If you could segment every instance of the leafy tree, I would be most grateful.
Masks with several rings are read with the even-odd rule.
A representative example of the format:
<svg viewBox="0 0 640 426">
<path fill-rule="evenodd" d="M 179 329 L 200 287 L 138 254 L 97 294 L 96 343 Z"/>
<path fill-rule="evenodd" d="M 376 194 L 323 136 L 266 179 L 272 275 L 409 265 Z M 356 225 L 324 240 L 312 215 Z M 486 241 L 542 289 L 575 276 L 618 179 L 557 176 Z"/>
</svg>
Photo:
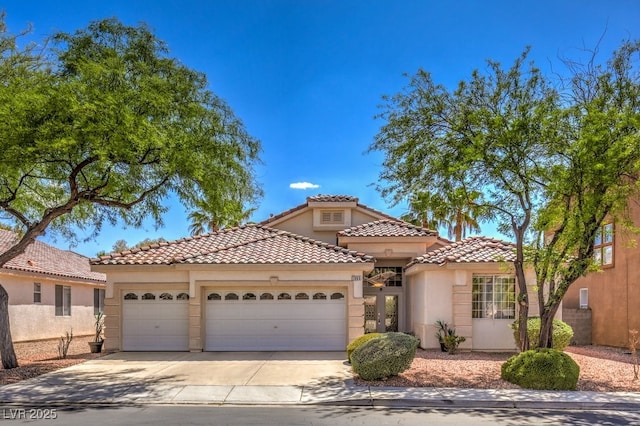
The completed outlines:
<svg viewBox="0 0 640 426">
<path fill-rule="evenodd" d="M 637 196 L 640 158 L 640 75 L 638 66 L 640 43 L 626 41 L 604 66 L 595 63 L 595 54 L 587 64 L 564 60 L 569 76 L 552 81 L 531 64 L 526 70 L 523 65 L 529 51 L 525 51 L 510 69 L 504 70 L 496 62 L 488 61 L 489 73 L 484 75 L 477 71 L 453 91 L 434 83 L 427 72 L 420 70 L 404 92 L 387 99 L 386 109 L 380 116 L 387 121 L 369 149 L 384 151 L 385 158 L 379 191 L 396 201 L 421 191 L 441 194 L 452 187 L 457 191 L 482 194 L 476 203 L 495 213 L 501 232 L 512 234 L 516 245 L 515 270 L 520 308 L 518 319 L 521 350 L 527 350 L 526 321 L 528 302 L 524 272 L 525 262 L 530 261 L 536 273 L 537 294 L 541 315 L 540 347 L 552 347 L 552 320 L 569 286 L 581 276 L 594 269 L 593 244 L 603 221 L 617 220 L 620 225 L 631 226 L 627 211 L 629 197 Z"/>
<path fill-rule="evenodd" d="M 466 194 L 463 190 L 454 192 L 445 192 L 444 196 L 440 194 L 431 194 L 427 192 L 419 192 L 411 195 L 409 199 L 409 212 L 401 217 L 401 219 L 413 224 L 427 228 L 436 229 L 442 226 L 447 228 L 449 238 L 453 238 L 458 241 L 465 237 L 467 232 L 480 232 L 481 230 L 479 222 L 490 218 L 490 213 L 476 204 L 481 195 L 477 193 Z"/>
<path fill-rule="evenodd" d="M 130 247 L 126 241 L 127 240 L 121 239 L 117 240 L 112 247 L 111 252 L 114 253 L 118 253 L 133 249 L 152 245 L 167 242 L 166 238 L 161 237 L 157 238 L 146 238 Z M 99 257 L 109 253 L 105 251 L 99 251 L 96 256 Z"/>
<path fill-rule="evenodd" d="M 553 319 L 570 285 L 583 275 L 598 268 L 593 259 L 595 239 L 604 223 L 614 223 L 618 232 L 624 229 L 637 232 L 636 224 L 632 223 L 628 213 L 629 199 L 637 199 L 640 165 L 640 41 L 625 41 L 605 64 L 595 64 L 595 51 L 586 63 L 564 60 L 571 73 L 571 78 L 563 81 L 562 89 L 566 104 L 558 117 L 563 123 L 563 144 L 555 148 L 555 162 L 546 192 L 547 203 L 539 213 L 536 227 L 540 233 L 533 256 L 533 264 L 536 272 L 541 319 L 539 347 L 553 347 Z"/>
<path fill-rule="evenodd" d="M 237 195 L 236 201 L 243 204 L 253 202 L 262 194 L 254 179 L 253 165 L 259 160 L 260 144 L 247 131 L 225 102 L 208 89 L 206 77 L 168 56 L 168 48 L 145 25 L 127 27 L 114 18 L 95 22 L 73 34 L 59 33 L 46 43 L 41 52 L 17 47 L 16 38 L 0 23 L 0 133 L 0 206 L 3 221 L 19 229 L 20 237 L 10 249 L 0 255 L 0 266 L 24 251 L 27 246 L 47 231 L 56 232 L 73 241 L 78 238 L 76 229 L 89 230 L 94 237 L 104 222 L 113 223 L 119 220 L 130 226 L 140 226 L 147 217 L 161 226 L 166 197 L 174 193 L 188 209 L 194 208 L 198 200 L 220 192 Z M 12 345 L 7 344 L 8 328 L 1 327 L 0 335 L 4 368 L 17 367 Z M 0 306 L 0 318 L 8 318 L 7 306 Z M 0 297 L 7 294 L 0 286 Z"/>
<path fill-rule="evenodd" d="M 468 82 L 463 80 L 453 92 L 435 83 L 428 72 L 420 69 L 404 91 L 392 97 L 384 97 L 387 103 L 380 117 L 386 121 L 369 149 L 383 151 L 385 158 L 378 188 L 384 196 L 391 196 L 396 203 L 406 196 L 425 191 L 440 195 L 444 200 L 449 192 L 461 194 L 469 201 L 472 194 L 477 196 L 475 204 L 496 216 L 502 231 L 510 233 L 516 240 L 516 258 L 514 268 L 518 289 L 520 346 L 524 351 L 529 347 L 526 326 L 529 304 L 525 275 L 525 239 L 530 228 L 533 214 L 540 204 L 542 189 L 538 182 L 544 180 L 548 169 L 548 142 L 553 133 L 553 124 L 549 117 L 556 111 L 558 102 L 555 92 L 549 88 L 540 71 L 532 65 L 525 67 L 528 49 L 515 62 L 511 68 L 505 70 L 497 62 L 489 61 L 487 75 L 475 70 Z"/>
</svg>

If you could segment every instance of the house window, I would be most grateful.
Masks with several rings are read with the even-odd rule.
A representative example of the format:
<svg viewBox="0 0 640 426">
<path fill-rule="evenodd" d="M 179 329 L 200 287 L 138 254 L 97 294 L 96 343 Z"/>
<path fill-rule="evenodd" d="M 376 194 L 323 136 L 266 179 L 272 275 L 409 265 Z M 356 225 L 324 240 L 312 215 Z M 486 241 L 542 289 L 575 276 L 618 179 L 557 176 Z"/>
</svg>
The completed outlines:
<svg viewBox="0 0 640 426">
<path fill-rule="evenodd" d="M 367 276 L 366 280 L 370 286 L 377 287 L 401 287 L 403 279 L 403 266 L 391 266 L 389 267 L 375 267 L 373 271 Z"/>
<path fill-rule="evenodd" d="M 594 260 L 596 264 L 605 266 L 609 265 L 613 265 L 614 232 L 614 227 L 613 223 L 608 223 L 601 226 L 597 232 L 594 243 Z"/>
<path fill-rule="evenodd" d="M 104 308 L 105 290 L 103 289 L 94 288 L 94 315 L 98 315 L 100 313 L 104 313 Z"/>
<path fill-rule="evenodd" d="M 515 319 L 515 277 L 506 275 L 473 275 L 472 303 L 472 317 L 480 319 Z"/>
<path fill-rule="evenodd" d="M 69 286 L 55 285 L 55 316 L 71 316 L 71 287 Z"/>
<path fill-rule="evenodd" d="M 36 303 L 41 303 L 41 283 L 34 283 L 34 287 L 33 302 Z"/>
<path fill-rule="evenodd" d="M 343 210 L 322 210 L 321 213 L 320 224 L 344 224 L 344 214 Z"/>
</svg>

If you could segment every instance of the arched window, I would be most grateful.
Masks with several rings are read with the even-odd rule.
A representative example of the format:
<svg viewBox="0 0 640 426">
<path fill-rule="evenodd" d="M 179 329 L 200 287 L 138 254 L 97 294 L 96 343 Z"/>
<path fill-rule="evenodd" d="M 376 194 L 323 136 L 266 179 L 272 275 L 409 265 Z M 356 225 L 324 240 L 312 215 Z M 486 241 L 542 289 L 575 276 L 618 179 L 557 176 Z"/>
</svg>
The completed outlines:
<svg viewBox="0 0 640 426">
<path fill-rule="evenodd" d="M 297 293 L 295 297 L 296 300 L 309 300 L 309 295 L 305 293 Z"/>
<path fill-rule="evenodd" d="M 162 293 L 159 297 L 159 299 L 164 300 L 173 300 L 173 295 L 169 293 Z"/>
<path fill-rule="evenodd" d="M 225 300 L 228 300 L 235 301 L 239 300 L 239 298 L 238 294 L 234 293 L 227 293 L 225 296 Z"/>
<path fill-rule="evenodd" d="M 260 296 L 260 300 L 273 300 L 274 298 L 273 294 L 269 293 L 262 293 Z"/>
<path fill-rule="evenodd" d="M 176 300 L 189 300 L 189 296 L 188 293 L 187 293 L 181 292 L 183 293 L 179 293 L 176 297 Z"/>
<path fill-rule="evenodd" d="M 253 293 L 245 293 L 242 298 L 244 300 L 256 300 L 256 295 Z"/>
<path fill-rule="evenodd" d="M 278 300 L 291 300 L 291 295 L 288 293 L 280 293 L 278 296 Z"/>
<path fill-rule="evenodd" d="M 344 295 L 341 293 L 336 292 L 336 293 L 331 294 L 331 297 L 329 297 L 333 300 L 339 300 L 344 299 Z"/>
<path fill-rule="evenodd" d="M 326 294 L 321 292 L 313 294 L 313 299 L 316 300 L 326 300 L 327 298 Z"/>
<path fill-rule="evenodd" d="M 155 295 L 151 293 L 145 293 L 142 297 L 141 299 L 144 300 L 155 300 Z"/>
<path fill-rule="evenodd" d="M 133 293 L 128 293 L 124 295 L 124 300 L 138 300 L 138 298 L 137 294 Z"/>
<path fill-rule="evenodd" d="M 212 301 L 221 300 L 221 295 L 218 293 L 213 292 L 215 293 L 210 293 L 207 298 L 208 300 Z"/>
</svg>

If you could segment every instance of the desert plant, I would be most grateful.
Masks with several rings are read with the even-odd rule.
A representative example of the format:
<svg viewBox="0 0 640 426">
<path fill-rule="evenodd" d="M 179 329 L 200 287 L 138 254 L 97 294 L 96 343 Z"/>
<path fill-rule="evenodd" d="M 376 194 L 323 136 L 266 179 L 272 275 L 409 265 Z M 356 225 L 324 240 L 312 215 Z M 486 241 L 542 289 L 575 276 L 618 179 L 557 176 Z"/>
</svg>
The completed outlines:
<svg viewBox="0 0 640 426">
<path fill-rule="evenodd" d="M 95 317 L 95 331 L 94 342 L 101 342 L 105 339 L 102 338 L 102 336 L 104 325 L 104 314 L 100 311 Z"/>
<path fill-rule="evenodd" d="M 358 347 L 372 339 L 380 337 L 384 333 L 368 333 L 357 338 L 347 345 L 346 350 L 347 356 L 350 363 L 351 361 L 351 356 L 354 350 L 358 348 Z"/>
<path fill-rule="evenodd" d="M 453 334 L 445 336 L 444 339 L 444 345 L 447 352 L 451 355 L 456 354 L 459 344 L 467 340 L 464 336 L 456 336 L 455 329 Z"/>
<path fill-rule="evenodd" d="M 570 356 L 559 350 L 546 348 L 525 351 L 508 359 L 501 367 L 501 377 L 507 381 L 528 389 L 549 390 L 575 390 L 577 383 L 580 369 L 578 365 Z"/>
<path fill-rule="evenodd" d="M 450 353 L 451 354 L 455 354 L 460 343 L 466 341 L 465 337 L 457 335 L 455 328 L 451 327 L 444 321 L 438 320 L 435 324 L 438 330 L 435 335 L 439 342 L 442 350 Z"/>
<path fill-rule="evenodd" d="M 629 348 L 631 352 L 633 361 L 633 366 L 634 380 L 638 380 L 639 376 L 640 367 L 638 361 L 637 347 L 640 341 L 638 334 L 638 330 L 632 329 L 634 330 L 629 330 Z"/>
<path fill-rule="evenodd" d="M 553 322 L 553 348 L 562 351 L 567 346 L 568 346 L 574 333 L 572 328 L 566 323 L 560 320 L 554 319 Z M 538 343 L 541 325 L 539 317 L 530 317 L 527 321 L 527 332 L 529 340 L 529 348 L 534 349 L 538 348 Z M 516 347 L 519 347 L 519 329 L 517 321 L 509 325 L 514 331 L 514 338 L 516 343 Z"/>
<path fill-rule="evenodd" d="M 59 341 L 58 344 L 58 353 L 59 359 L 66 359 L 68 351 L 70 344 L 73 339 L 73 335 L 72 328 L 71 330 L 66 332 L 65 336 L 61 336 Z"/>
<path fill-rule="evenodd" d="M 368 341 L 356 348 L 351 355 L 351 360 L 353 369 L 363 380 L 377 380 L 396 375 L 409 368 L 412 362 L 419 343 L 419 340 L 409 335 L 398 332 L 389 332 Z"/>
</svg>

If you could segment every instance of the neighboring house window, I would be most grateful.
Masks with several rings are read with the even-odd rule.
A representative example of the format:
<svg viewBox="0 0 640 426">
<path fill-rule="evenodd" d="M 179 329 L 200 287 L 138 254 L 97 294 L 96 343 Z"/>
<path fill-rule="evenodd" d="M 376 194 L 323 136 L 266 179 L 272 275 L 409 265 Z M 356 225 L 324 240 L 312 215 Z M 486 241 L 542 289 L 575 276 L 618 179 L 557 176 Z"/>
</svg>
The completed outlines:
<svg viewBox="0 0 640 426">
<path fill-rule="evenodd" d="M 613 265 L 614 233 L 614 227 L 613 223 L 608 223 L 601 226 L 597 232 L 594 244 L 594 261 L 599 265 Z"/>
<path fill-rule="evenodd" d="M 473 278 L 472 318 L 503 319 L 515 319 L 515 277 L 506 275 L 474 275 Z"/>
<path fill-rule="evenodd" d="M 34 283 L 34 287 L 33 302 L 36 303 L 41 303 L 41 283 Z"/>
<path fill-rule="evenodd" d="M 321 213 L 321 217 L 320 224 L 344 224 L 344 212 L 341 210 L 322 210 Z"/>
<path fill-rule="evenodd" d="M 94 288 L 94 315 L 98 315 L 100 313 L 104 313 L 104 308 L 105 290 L 103 289 Z"/>
<path fill-rule="evenodd" d="M 71 286 L 55 285 L 55 316 L 71 316 Z"/>
</svg>

